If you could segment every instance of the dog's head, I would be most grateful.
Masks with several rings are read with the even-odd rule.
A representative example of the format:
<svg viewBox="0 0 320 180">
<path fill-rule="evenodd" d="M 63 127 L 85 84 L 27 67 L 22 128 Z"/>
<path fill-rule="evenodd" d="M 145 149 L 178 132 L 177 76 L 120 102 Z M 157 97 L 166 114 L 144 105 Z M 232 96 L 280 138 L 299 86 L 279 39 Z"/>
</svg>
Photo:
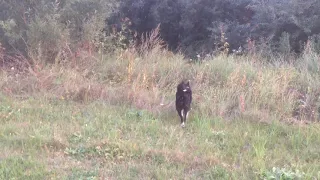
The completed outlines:
<svg viewBox="0 0 320 180">
<path fill-rule="evenodd" d="M 190 81 L 189 79 L 188 81 L 184 82 L 186 81 L 182 81 L 179 85 L 178 84 L 177 91 L 187 92 L 191 92 Z"/>
</svg>

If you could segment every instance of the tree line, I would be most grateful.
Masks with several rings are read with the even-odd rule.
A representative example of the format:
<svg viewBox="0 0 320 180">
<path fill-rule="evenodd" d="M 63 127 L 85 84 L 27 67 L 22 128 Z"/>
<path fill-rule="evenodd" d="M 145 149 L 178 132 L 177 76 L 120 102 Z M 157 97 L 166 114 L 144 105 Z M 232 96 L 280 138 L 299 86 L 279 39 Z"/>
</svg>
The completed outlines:
<svg viewBox="0 0 320 180">
<path fill-rule="evenodd" d="M 38 54 L 35 49 L 43 48 L 42 54 L 47 54 L 48 58 L 58 56 L 61 46 L 67 39 L 71 49 L 81 45 L 85 42 L 91 42 L 99 46 L 103 45 L 105 50 L 112 51 L 116 48 L 127 48 L 131 41 L 139 42 L 140 36 L 154 29 L 160 24 L 160 35 L 167 45 L 169 49 L 175 52 L 179 51 L 189 56 L 201 53 L 207 54 L 218 50 L 222 47 L 227 48 L 229 52 L 242 48 L 248 51 L 252 50 L 251 42 L 255 42 L 255 50 L 264 49 L 274 53 L 291 53 L 298 54 L 303 51 L 305 43 L 310 40 L 318 44 L 320 29 L 320 0 L 297 0 L 293 1 L 281 0 L 110 0 L 106 1 L 100 0 L 28 0 L 24 1 L 16 0 L 0 0 L 0 43 L 10 52 L 19 52 L 29 56 L 34 56 Z"/>
</svg>

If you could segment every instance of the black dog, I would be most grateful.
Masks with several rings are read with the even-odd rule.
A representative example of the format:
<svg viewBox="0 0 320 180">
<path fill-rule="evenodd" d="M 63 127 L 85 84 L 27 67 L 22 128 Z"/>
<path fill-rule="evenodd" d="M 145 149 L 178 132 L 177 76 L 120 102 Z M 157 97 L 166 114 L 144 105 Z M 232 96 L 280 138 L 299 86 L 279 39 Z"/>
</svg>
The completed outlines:
<svg viewBox="0 0 320 180">
<path fill-rule="evenodd" d="M 185 127 L 186 120 L 189 112 L 191 108 L 192 96 L 192 91 L 189 82 L 189 80 L 186 84 L 183 80 L 177 87 L 176 98 L 176 109 L 181 119 L 181 127 Z"/>
</svg>

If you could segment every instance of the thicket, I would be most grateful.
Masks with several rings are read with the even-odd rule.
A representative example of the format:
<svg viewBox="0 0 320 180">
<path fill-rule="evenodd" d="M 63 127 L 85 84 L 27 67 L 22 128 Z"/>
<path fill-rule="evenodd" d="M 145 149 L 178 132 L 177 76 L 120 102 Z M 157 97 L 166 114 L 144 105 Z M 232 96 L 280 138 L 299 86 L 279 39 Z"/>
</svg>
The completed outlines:
<svg viewBox="0 0 320 180">
<path fill-rule="evenodd" d="M 161 36 L 166 42 L 171 50 L 181 50 L 185 53 L 189 54 L 200 53 L 210 53 L 222 46 L 221 41 L 221 33 L 224 33 L 226 40 L 230 46 L 230 50 L 237 49 L 241 46 L 248 49 L 248 41 L 257 41 L 256 45 L 268 46 L 272 52 L 276 52 L 285 53 L 290 52 L 301 53 L 303 46 L 310 37 L 318 39 L 320 28 L 320 22 L 319 18 L 320 14 L 320 2 L 315 0 L 299 0 L 295 1 L 277 0 L 266 1 L 256 0 L 198 0 L 194 1 L 178 0 L 144 0 L 140 1 L 132 0 L 125 0 L 120 2 L 119 12 L 114 14 L 107 20 L 111 24 L 119 24 L 121 18 L 128 17 L 132 23 L 130 29 L 141 34 L 155 28 L 157 24 L 161 24 Z M 285 47 L 283 38 L 288 38 L 289 45 Z"/>
<path fill-rule="evenodd" d="M 112 0 L 105 1 L 101 0 L 42 0 L 29 0 L 25 1 L 15 0 L 0 0 L 0 41 L 3 48 L 5 48 L 7 53 L 12 53 L 22 55 L 30 60 L 45 64 L 50 63 L 58 63 L 62 60 L 72 60 L 72 57 L 77 54 L 80 49 L 93 50 L 105 41 L 103 31 L 105 27 L 105 20 L 117 4 Z M 10 58 L 6 58 L 3 62 L 10 63 Z"/>
<path fill-rule="evenodd" d="M 198 0 L 194 1 L 186 0 L 111 0 L 104 1 L 100 0 L 42 0 L 38 1 L 34 0 L 23 1 L 13 0 L 0 0 L 0 43 L 10 52 L 20 53 L 33 59 L 40 55 L 44 57 L 45 61 L 53 62 L 66 54 L 73 52 L 80 47 L 93 48 L 110 51 L 127 48 L 131 44 L 139 45 L 144 34 L 154 29 L 160 24 L 160 35 L 170 50 L 175 52 L 179 51 L 190 57 L 198 55 L 212 54 L 216 51 L 227 49 L 229 53 L 240 48 L 246 51 L 264 51 L 266 55 L 282 53 L 286 54 L 290 53 L 301 54 L 308 39 L 318 42 L 320 31 L 320 1 L 314 0 L 298 0 L 294 1 L 278 0 L 263 1 L 259 0 Z M 254 50 L 251 44 L 254 43 Z M 317 48 L 319 52 L 319 44 Z"/>
</svg>

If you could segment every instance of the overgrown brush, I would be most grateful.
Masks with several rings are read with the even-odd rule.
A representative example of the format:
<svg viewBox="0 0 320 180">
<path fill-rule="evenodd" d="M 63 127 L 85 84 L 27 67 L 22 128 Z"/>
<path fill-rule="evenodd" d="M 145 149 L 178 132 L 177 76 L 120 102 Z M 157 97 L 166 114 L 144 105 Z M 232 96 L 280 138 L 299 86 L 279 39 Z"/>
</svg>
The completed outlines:
<svg viewBox="0 0 320 180">
<path fill-rule="evenodd" d="M 303 57 L 298 61 L 306 63 L 278 63 L 277 66 L 267 63 L 262 57 L 255 54 L 250 54 L 243 56 L 236 56 L 223 54 L 213 57 L 208 57 L 195 63 L 185 61 L 183 55 L 170 53 L 166 48 L 158 35 L 159 27 L 149 34 L 145 35 L 139 47 L 134 46 L 111 55 L 91 52 L 82 51 L 77 54 L 76 63 L 69 61 L 48 66 L 34 63 L 25 67 L 25 75 L 19 76 L 10 70 L 2 70 L 1 78 L 2 92 L 11 95 L 37 95 L 41 94 L 49 97 L 82 102 L 88 102 L 99 99 L 112 104 L 119 104 L 148 110 L 161 115 L 170 114 L 173 110 L 174 95 L 177 83 L 183 79 L 190 79 L 195 93 L 193 111 L 208 116 L 219 116 L 232 119 L 241 116 L 249 119 L 261 121 L 269 121 L 273 119 L 289 120 L 293 119 L 319 121 L 319 90 L 316 66 L 312 65 L 313 70 L 309 68 L 308 62 L 317 63 L 318 54 L 307 48 Z"/>
</svg>

